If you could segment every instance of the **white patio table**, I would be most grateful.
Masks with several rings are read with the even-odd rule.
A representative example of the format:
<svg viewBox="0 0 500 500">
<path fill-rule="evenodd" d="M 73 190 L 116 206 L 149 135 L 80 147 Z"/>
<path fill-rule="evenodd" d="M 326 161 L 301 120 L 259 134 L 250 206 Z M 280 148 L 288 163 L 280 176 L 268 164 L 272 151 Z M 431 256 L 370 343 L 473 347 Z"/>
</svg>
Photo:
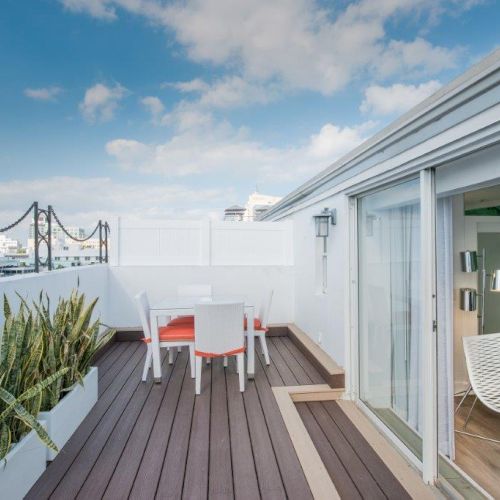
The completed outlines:
<svg viewBox="0 0 500 500">
<path fill-rule="evenodd" d="M 254 349 L 255 343 L 254 318 L 254 305 L 243 296 L 225 296 L 199 297 L 177 297 L 167 298 L 150 306 L 151 341 L 153 358 L 153 375 L 156 383 L 160 383 L 162 378 L 161 370 L 160 353 L 158 333 L 158 319 L 164 317 L 190 315 L 194 315 L 194 309 L 196 304 L 209 302 L 224 303 L 243 302 L 247 320 L 247 374 L 250 379 L 254 378 L 255 368 L 255 353 Z"/>
</svg>

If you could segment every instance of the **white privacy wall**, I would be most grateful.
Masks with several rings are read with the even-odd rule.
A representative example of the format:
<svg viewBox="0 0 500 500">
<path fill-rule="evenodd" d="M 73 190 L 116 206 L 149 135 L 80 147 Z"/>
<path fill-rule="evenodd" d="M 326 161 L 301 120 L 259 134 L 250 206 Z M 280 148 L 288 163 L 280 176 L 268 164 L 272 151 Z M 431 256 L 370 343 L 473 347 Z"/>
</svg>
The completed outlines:
<svg viewBox="0 0 500 500">
<path fill-rule="evenodd" d="M 0 295 L 6 294 L 13 309 L 17 309 L 20 303 L 17 293 L 29 302 L 38 299 L 40 292 L 47 293 L 54 309 L 59 297 L 68 297 L 73 289 L 77 288 L 86 294 L 88 300 L 100 297 L 94 313 L 100 317 L 102 322 L 107 324 L 108 318 L 108 266 L 103 264 L 81 267 L 74 267 L 48 272 L 36 273 L 0 278 Z M 4 323 L 3 304 L 0 313 L 0 326 Z"/>
<path fill-rule="evenodd" d="M 293 265 L 292 228 L 291 222 L 238 222 L 202 220 L 195 221 L 183 220 L 152 221 L 142 220 L 130 220 L 118 218 L 111 227 L 111 264 L 123 266 L 137 265 L 146 266 L 160 265 L 164 266 L 189 265 L 214 266 L 237 265 L 241 266 L 258 265 Z"/>
</svg>

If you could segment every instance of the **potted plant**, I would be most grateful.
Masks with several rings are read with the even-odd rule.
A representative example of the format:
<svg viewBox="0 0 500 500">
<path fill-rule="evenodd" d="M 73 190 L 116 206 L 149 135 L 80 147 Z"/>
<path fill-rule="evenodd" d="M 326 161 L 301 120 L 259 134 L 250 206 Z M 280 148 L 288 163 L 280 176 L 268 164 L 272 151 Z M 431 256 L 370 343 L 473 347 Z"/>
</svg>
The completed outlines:
<svg viewBox="0 0 500 500">
<path fill-rule="evenodd" d="M 43 394 L 39 419 L 46 422 L 48 432 L 58 448 L 62 448 L 95 404 L 98 397 L 98 384 L 97 367 L 90 367 L 94 354 L 107 343 L 115 332 L 110 331 L 100 336 L 100 320 L 92 318 L 98 298 L 85 305 L 85 295 L 75 290 L 68 299 L 60 299 L 53 316 L 51 317 L 49 297 L 41 298 L 36 306 L 38 323 L 43 341 L 44 355 L 42 361 L 42 371 L 45 376 L 50 376 L 63 368 L 69 368 L 65 375 L 52 383 Z M 53 460 L 57 454 L 56 450 L 47 448 L 47 460 Z"/>
<path fill-rule="evenodd" d="M 68 369 L 64 368 L 57 371 L 47 378 L 42 378 L 40 371 L 40 364 L 43 354 L 43 344 L 42 339 L 34 325 L 33 315 L 22 302 L 17 315 L 12 314 L 8 301 L 4 295 L 4 313 L 5 319 L 0 346 L 0 490 L 3 498 L 22 499 L 46 468 L 46 448 L 57 449 L 55 443 L 51 440 L 44 427 L 44 423 L 37 421 L 36 416 L 39 411 L 44 392 L 48 387 L 67 373 Z"/>
</svg>

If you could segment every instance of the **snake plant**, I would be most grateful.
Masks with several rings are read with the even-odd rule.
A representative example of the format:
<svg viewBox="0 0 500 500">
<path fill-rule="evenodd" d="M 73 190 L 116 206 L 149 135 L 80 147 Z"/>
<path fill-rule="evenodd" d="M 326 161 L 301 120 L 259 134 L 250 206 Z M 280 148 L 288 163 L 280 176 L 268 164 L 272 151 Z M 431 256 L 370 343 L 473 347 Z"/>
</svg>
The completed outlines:
<svg viewBox="0 0 500 500">
<path fill-rule="evenodd" d="M 99 332 L 100 326 L 100 319 L 91 320 L 98 298 L 92 300 L 89 304 L 85 304 L 85 295 L 74 289 L 68 299 L 60 298 L 52 317 L 49 298 L 41 296 L 35 307 L 37 312 L 37 321 L 40 329 L 44 355 L 41 362 L 43 376 L 50 376 L 63 368 L 68 368 L 67 374 L 53 382 L 44 393 L 41 404 L 41 410 L 49 410 L 57 404 L 65 392 L 69 391 L 77 383 L 82 383 L 84 377 L 90 368 L 90 364 L 95 353 L 109 341 L 115 332 L 109 331 L 101 336 Z"/>
<path fill-rule="evenodd" d="M 13 314 L 8 301 L 4 294 L 4 315 L 5 319 L 0 346 L 0 460 L 5 457 L 13 444 L 17 442 L 33 428 L 44 444 L 53 449 L 58 449 L 36 418 L 40 410 L 44 393 L 50 385 L 61 379 L 69 370 L 65 367 L 56 371 L 48 377 L 44 377 L 40 369 L 44 351 L 43 339 L 37 326 L 37 322 L 32 313 L 22 301 L 18 313 Z"/>
</svg>

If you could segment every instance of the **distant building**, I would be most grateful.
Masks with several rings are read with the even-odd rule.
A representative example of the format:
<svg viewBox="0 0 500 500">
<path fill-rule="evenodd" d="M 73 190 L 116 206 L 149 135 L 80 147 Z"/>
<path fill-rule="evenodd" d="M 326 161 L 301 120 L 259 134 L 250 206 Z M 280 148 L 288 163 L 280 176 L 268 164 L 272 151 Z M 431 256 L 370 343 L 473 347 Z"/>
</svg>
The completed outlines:
<svg viewBox="0 0 500 500">
<path fill-rule="evenodd" d="M 20 242 L 17 240 L 9 238 L 6 234 L 0 234 L 0 256 L 4 256 L 8 254 L 16 254 L 20 250 L 21 246 Z"/>
<path fill-rule="evenodd" d="M 260 193 L 256 191 L 250 195 L 244 208 L 238 205 L 234 205 L 224 210 L 224 220 L 239 221 L 257 221 L 264 213 L 281 200 L 281 197 L 266 195 Z"/>
<path fill-rule="evenodd" d="M 224 214 L 224 220 L 227 221 L 243 221 L 245 217 L 246 208 L 236 205 L 234 205 L 230 207 L 225 209 Z"/>
</svg>

